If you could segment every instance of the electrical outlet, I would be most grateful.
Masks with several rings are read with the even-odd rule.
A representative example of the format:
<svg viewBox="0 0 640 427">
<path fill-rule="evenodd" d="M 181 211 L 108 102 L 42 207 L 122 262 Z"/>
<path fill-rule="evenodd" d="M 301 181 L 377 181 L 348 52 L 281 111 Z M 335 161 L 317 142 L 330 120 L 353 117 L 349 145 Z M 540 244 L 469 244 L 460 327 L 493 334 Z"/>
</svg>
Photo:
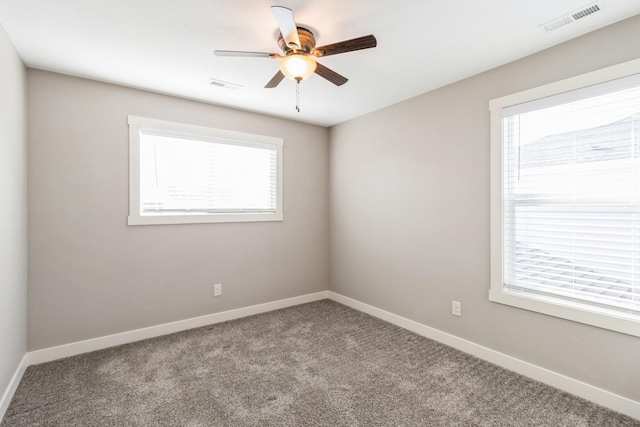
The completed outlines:
<svg viewBox="0 0 640 427">
<path fill-rule="evenodd" d="M 457 301 L 452 301 L 452 314 L 456 316 L 461 316 L 461 303 Z"/>
<path fill-rule="evenodd" d="M 214 287 L 214 297 L 221 296 L 222 294 L 222 284 L 215 284 Z"/>
</svg>

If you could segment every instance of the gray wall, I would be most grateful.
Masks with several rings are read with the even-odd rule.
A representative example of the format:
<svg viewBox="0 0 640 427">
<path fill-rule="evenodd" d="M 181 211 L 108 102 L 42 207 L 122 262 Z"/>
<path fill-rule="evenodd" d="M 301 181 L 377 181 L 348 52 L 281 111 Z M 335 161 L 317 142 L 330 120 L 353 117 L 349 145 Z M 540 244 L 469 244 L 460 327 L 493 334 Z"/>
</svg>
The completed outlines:
<svg viewBox="0 0 640 427">
<path fill-rule="evenodd" d="M 0 25 L 0 105 L 0 198 L 2 205 L 0 212 L 0 397 L 7 387 L 26 351 L 27 321 L 27 183 L 26 92 L 26 70 L 3 29 Z"/>
<path fill-rule="evenodd" d="M 324 128 L 36 70 L 28 70 L 29 152 L 29 249 L 28 348 L 33 350 L 324 290 L 328 289 L 328 130 Z M 128 114 L 284 138 L 284 222 L 136 226 L 127 226 L 128 204 Z M 214 283 L 223 283 L 223 296 L 213 299 Z M 220 90 L 204 84 L 202 90 Z"/>
<path fill-rule="evenodd" d="M 490 248 L 489 214 L 489 100 L 494 98 L 640 57 L 640 20 L 639 16 L 510 64 L 331 128 L 331 188 L 330 289 L 344 295 L 632 399 L 640 402 L 640 338 L 488 302 Z M 462 317 L 451 316 L 452 299 L 462 302 Z"/>
</svg>

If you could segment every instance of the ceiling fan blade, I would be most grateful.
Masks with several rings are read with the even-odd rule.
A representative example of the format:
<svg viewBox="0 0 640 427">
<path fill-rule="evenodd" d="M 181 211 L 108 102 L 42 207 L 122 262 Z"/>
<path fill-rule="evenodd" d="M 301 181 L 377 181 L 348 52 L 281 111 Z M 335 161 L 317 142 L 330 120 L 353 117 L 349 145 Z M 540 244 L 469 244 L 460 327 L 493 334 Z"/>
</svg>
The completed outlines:
<svg viewBox="0 0 640 427">
<path fill-rule="evenodd" d="M 281 55 L 274 53 L 257 52 L 239 51 L 215 50 L 214 53 L 216 56 L 239 57 L 254 57 L 275 58 L 280 58 Z"/>
<path fill-rule="evenodd" d="M 278 24 L 281 33 L 288 46 L 292 48 L 299 49 L 301 48 L 301 44 L 298 35 L 297 27 L 294 19 L 292 10 L 288 8 L 280 6 L 272 6 L 271 9 L 274 16 Z"/>
<path fill-rule="evenodd" d="M 314 56 L 320 57 L 343 53 L 353 51 L 377 47 L 377 39 L 372 35 L 371 35 L 361 37 L 340 42 L 315 48 L 313 51 Z"/>
<path fill-rule="evenodd" d="M 285 77 L 283 73 L 279 70 L 277 72 L 272 78 L 266 85 L 265 88 L 275 88 L 284 78 Z"/>
<path fill-rule="evenodd" d="M 318 62 L 315 71 L 315 73 L 331 82 L 332 83 L 338 86 L 341 86 L 349 80 L 347 78 L 326 67 L 319 63 Z"/>
</svg>

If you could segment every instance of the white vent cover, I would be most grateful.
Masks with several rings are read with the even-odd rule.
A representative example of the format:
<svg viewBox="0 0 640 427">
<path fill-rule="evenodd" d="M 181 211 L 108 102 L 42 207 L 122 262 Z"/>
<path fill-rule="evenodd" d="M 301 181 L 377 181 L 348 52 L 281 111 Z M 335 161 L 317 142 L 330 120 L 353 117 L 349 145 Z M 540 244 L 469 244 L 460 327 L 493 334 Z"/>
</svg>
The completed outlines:
<svg viewBox="0 0 640 427">
<path fill-rule="evenodd" d="M 592 3 L 574 11 L 552 20 L 539 26 L 539 28 L 546 32 L 550 32 L 576 21 L 601 10 L 603 1 L 599 1 L 601 2 Z"/>
<path fill-rule="evenodd" d="M 211 78 L 210 85 L 211 85 L 223 88 L 235 90 L 239 89 L 243 86 L 236 84 L 217 79 L 213 78 Z"/>
</svg>

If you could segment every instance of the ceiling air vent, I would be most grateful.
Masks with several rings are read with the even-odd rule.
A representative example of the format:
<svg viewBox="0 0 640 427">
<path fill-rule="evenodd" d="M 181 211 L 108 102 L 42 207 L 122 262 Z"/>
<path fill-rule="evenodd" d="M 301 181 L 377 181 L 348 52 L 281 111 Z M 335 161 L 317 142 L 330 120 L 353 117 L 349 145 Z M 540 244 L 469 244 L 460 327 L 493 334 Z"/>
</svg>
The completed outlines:
<svg viewBox="0 0 640 427">
<path fill-rule="evenodd" d="M 239 89 L 243 86 L 240 85 L 224 81 L 217 79 L 211 78 L 210 85 L 211 85 L 223 88 L 235 90 Z"/>
<path fill-rule="evenodd" d="M 590 4 L 574 11 L 552 20 L 537 27 L 546 32 L 550 32 L 576 21 L 601 10 L 602 1 Z"/>
<path fill-rule="evenodd" d="M 576 20 L 583 18 L 600 10 L 599 4 L 595 4 L 591 6 L 579 11 L 572 14 L 573 19 Z"/>
<path fill-rule="evenodd" d="M 575 20 L 568 16 L 566 16 L 549 22 L 540 26 L 545 32 L 549 32 L 557 29 L 563 26 L 571 23 Z"/>
</svg>

